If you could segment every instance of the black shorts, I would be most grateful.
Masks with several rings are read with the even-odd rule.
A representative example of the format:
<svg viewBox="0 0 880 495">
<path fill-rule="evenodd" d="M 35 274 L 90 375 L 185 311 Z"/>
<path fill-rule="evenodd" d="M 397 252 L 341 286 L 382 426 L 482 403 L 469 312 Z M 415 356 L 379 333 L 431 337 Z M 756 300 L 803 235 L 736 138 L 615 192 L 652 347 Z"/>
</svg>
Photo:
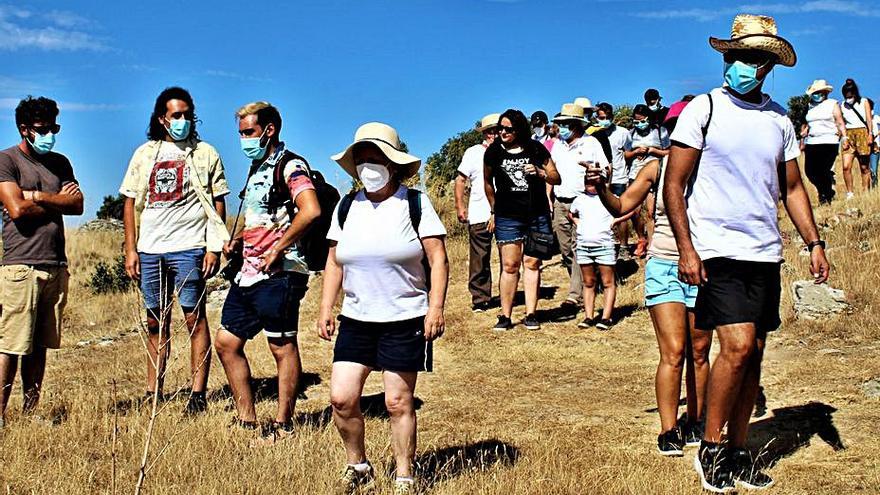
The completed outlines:
<svg viewBox="0 0 880 495">
<path fill-rule="evenodd" d="M 708 277 L 708 282 L 699 288 L 695 308 L 696 328 L 711 330 L 719 326 L 740 323 L 754 323 L 759 334 L 777 329 L 781 323 L 779 314 L 781 290 L 780 263 L 742 261 L 725 258 L 715 258 L 703 261 Z"/>
<path fill-rule="evenodd" d="M 335 345 L 333 362 L 354 362 L 378 370 L 402 372 L 432 371 L 432 343 L 425 340 L 424 333 L 424 316 L 402 321 L 382 323 L 359 321 L 340 315 L 337 339 Z"/>
<path fill-rule="evenodd" d="M 291 338 L 297 336 L 300 302 L 307 290 L 308 275 L 294 272 L 282 272 L 248 287 L 241 287 L 237 284 L 232 283 L 222 309 L 221 324 L 224 329 L 244 340 L 251 340 L 262 330 L 268 338 Z"/>
</svg>

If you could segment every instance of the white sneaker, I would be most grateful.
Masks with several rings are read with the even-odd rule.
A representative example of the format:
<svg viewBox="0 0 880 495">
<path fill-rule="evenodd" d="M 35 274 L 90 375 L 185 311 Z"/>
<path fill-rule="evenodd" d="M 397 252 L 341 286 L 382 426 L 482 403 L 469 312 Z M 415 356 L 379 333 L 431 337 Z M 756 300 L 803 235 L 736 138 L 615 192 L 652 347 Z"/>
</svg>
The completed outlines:
<svg viewBox="0 0 880 495">
<path fill-rule="evenodd" d="M 852 192 L 847 192 L 846 195 L 846 200 L 848 201 L 854 198 L 854 193 Z"/>
</svg>

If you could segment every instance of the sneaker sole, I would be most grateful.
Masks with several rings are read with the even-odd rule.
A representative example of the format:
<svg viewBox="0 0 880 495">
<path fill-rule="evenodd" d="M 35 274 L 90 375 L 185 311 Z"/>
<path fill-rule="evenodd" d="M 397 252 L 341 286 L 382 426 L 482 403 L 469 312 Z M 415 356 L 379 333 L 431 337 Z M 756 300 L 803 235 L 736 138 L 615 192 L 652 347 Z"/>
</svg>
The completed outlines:
<svg viewBox="0 0 880 495">
<path fill-rule="evenodd" d="M 735 480 L 735 483 L 743 488 L 750 490 L 762 490 L 767 489 L 771 487 L 775 484 L 775 480 L 771 481 L 769 484 L 762 486 L 753 485 L 745 481 Z"/>
<path fill-rule="evenodd" d="M 597 323 L 596 328 L 599 330 L 604 331 L 608 331 L 611 327 L 609 326 L 598 324 Z"/>
<path fill-rule="evenodd" d="M 524 325 L 527 330 L 534 331 L 538 330 L 542 327 L 540 325 L 534 326 L 532 326 Z"/>
<path fill-rule="evenodd" d="M 712 485 L 706 480 L 699 457 L 699 452 L 694 458 L 694 466 L 700 478 L 701 484 L 704 489 L 710 492 L 717 493 L 729 493 L 735 491 L 735 487 L 718 488 Z"/>
<path fill-rule="evenodd" d="M 701 441 L 699 440 L 695 440 L 697 441 L 690 442 L 686 442 L 685 445 L 686 448 L 693 447 L 697 447 L 699 446 Z"/>
<path fill-rule="evenodd" d="M 586 329 L 591 328 L 592 325 L 583 323 L 580 323 L 576 326 L 581 329 Z"/>
<path fill-rule="evenodd" d="M 659 449 L 659 446 L 657 450 L 660 455 L 667 457 L 682 457 L 683 455 L 683 450 L 668 450 L 666 451 Z"/>
</svg>

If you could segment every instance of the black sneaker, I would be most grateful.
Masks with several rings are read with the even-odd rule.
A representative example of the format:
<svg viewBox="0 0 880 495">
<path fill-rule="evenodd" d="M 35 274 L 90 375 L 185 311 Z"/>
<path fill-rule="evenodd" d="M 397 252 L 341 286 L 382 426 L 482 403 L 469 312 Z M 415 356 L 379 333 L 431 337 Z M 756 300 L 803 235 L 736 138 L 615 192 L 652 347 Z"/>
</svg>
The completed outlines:
<svg viewBox="0 0 880 495">
<path fill-rule="evenodd" d="M 715 493 L 727 493 L 735 490 L 735 482 L 733 476 L 729 454 L 725 448 L 718 444 L 702 441 L 697 454 L 694 457 L 694 466 L 701 479 L 702 487 L 706 490 Z"/>
<path fill-rule="evenodd" d="M 508 317 L 503 315 L 499 315 L 496 323 L 493 328 L 493 330 L 498 331 L 506 331 L 512 329 L 513 325 L 511 319 Z"/>
<path fill-rule="evenodd" d="M 184 411 L 184 416 L 195 416 L 203 414 L 207 412 L 207 408 L 208 406 L 205 394 L 194 393 L 190 397 Z"/>
<path fill-rule="evenodd" d="M 477 313 L 481 313 L 489 310 L 490 308 L 490 303 L 488 302 L 484 302 L 480 303 L 476 303 L 472 305 L 472 312 Z"/>
<path fill-rule="evenodd" d="M 527 330 L 540 330 L 541 326 L 536 317 L 535 314 L 529 314 L 524 318 L 523 323 Z"/>
<path fill-rule="evenodd" d="M 748 450 L 741 448 L 736 449 L 729 449 L 729 454 L 735 467 L 733 472 L 733 476 L 736 483 L 746 489 L 759 490 L 769 488 L 774 484 L 774 480 L 768 475 L 758 468 L 752 458 L 751 454 Z"/>
<path fill-rule="evenodd" d="M 578 328 L 585 329 L 590 328 L 596 325 L 598 320 L 597 318 L 593 318 L 587 317 L 581 322 L 577 324 Z"/>
<path fill-rule="evenodd" d="M 596 328 L 600 330 L 605 331 L 609 330 L 613 325 L 613 321 L 609 318 L 610 319 L 601 319 L 595 324 Z"/>
<path fill-rule="evenodd" d="M 699 446 L 703 435 L 704 429 L 702 422 L 692 423 L 684 422 L 681 426 L 682 438 L 686 447 L 690 447 Z"/>
<path fill-rule="evenodd" d="M 669 430 L 659 435 L 657 441 L 659 453 L 664 456 L 682 456 L 683 454 L 684 443 L 677 427 L 674 427 Z"/>
</svg>

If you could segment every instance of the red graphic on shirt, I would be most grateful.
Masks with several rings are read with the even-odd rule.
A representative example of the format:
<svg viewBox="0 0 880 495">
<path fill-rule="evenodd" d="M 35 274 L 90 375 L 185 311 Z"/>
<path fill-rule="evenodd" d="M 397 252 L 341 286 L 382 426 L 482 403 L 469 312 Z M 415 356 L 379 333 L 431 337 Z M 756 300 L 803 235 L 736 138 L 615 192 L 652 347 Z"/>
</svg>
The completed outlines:
<svg viewBox="0 0 880 495">
<path fill-rule="evenodd" d="M 185 161 L 163 161 L 155 164 L 149 179 L 149 194 L 148 203 L 154 206 L 158 204 L 170 204 L 182 199 L 184 195 L 183 187 L 184 183 L 184 171 Z"/>
</svg>

